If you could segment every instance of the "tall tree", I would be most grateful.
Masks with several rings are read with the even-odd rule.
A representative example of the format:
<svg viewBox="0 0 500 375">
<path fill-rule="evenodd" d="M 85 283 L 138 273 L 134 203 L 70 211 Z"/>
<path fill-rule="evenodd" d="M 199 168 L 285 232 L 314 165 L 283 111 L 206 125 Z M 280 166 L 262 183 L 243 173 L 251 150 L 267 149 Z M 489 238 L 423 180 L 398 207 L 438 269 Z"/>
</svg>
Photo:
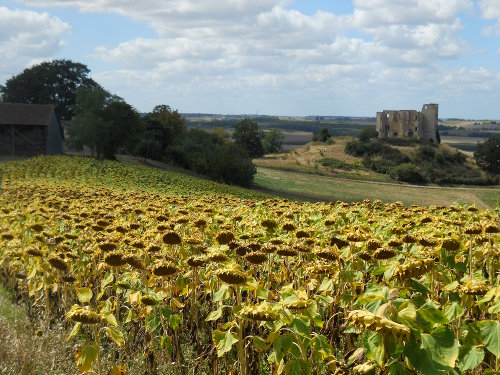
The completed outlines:
<svg viewBox="0 0 500 375">
<path fill-rule="evenodd" d="M 135 109 L 118 96 L 112 95 L 108 92 L 100 87 L 92 88 L 79 88 L 76 101 L 76 115 L 75 124 L 69 129 L 70 135 L 70 145 L 78 149 L 87 146 L 96 153 L 98 158 L 113 159 L 121 147 L 130 149 L 137 141 L 144 129 L 144 125 L 140 116 Z"/>
<path fill-rule="evenodd" d="M 76 100 L 77 90 L 81 87 L 96 87 L 100 86 L 87 75 L 91 72 L 86 65 L 63 59 L 64 60 L 54 60 L 50 62 L 44 62 L 26 69 L 21 73 L 8 79 L 4 86 L 0 86 L 0 96 L 3 102 L 16 102 L 32 104 L 54 104 L 56 113 L 59 119 L 64 120 L 69 120 L 75 115 L 74 108 Z"/>
<path fill-rule="evenodd" d="M 259 157 L 264 155 L 264 150 L 262 142 L 263 137 L 263 133 L 260 129 L 256 121 L 248 119 L 239 120 L 235 125 L 235 130 L 233 134 L 233 138 L 235 141 L 235 143 L 239 145 L 245 149 L 250 157 Z"/>
<path fill-rule="evenodd" d="M 182 138 L 182 137 L 186 131 L 186 127 L 184 118 L 179 113 L 177 110 L 173 110 L 167 105 L 156 105 L 153 109 L 146 117 L 149 124 L 154 123 L 156 128 L 160 124 L 162 132 L 162 139 L 163 147 L 173 143 Z"/>
<path fill-rule="evenodd" d="M 283 147 L 284 135 L 282 131 L 274 128 L 265 132 L 263 143 L 265 153 L 278 153 L 282 151 Z"/>
</svg>

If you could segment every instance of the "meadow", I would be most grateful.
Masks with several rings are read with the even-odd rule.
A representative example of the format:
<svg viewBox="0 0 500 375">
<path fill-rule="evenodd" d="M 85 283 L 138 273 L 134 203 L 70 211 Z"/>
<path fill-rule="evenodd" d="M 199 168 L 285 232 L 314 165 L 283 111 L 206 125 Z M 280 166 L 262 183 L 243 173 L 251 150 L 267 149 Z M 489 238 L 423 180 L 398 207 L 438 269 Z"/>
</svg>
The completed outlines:
<svg viewBox="0 0 500 375">
<path fill-rule="evenodd" d="M 33 342 L 50 343 L 43 362 L 37 356 L 8 350 L 14 334 L 5 337 L 0 346 L 0 370 L 4 373 L 80 373 L 243 374 L 492 374 L 500 372 L 500 264 L 498 212 L 480 204 L 457 204 L 407 205 L 397 201 L 385 203 L 376 199 L 353 202 L 302 203 L 200 179 L 180 173 L 115 162 L 61 156 L 36 158 L 0 164 L 2 183 L 0 194 L 0 275 L 3 285 L 0 301 L 11 298 L 20 306 L 12 310 L 2 302 L 0 329 L 31 337 Z M 12 315 L 24 311 L 30 323 L 14 325 Z"/>
</svg>

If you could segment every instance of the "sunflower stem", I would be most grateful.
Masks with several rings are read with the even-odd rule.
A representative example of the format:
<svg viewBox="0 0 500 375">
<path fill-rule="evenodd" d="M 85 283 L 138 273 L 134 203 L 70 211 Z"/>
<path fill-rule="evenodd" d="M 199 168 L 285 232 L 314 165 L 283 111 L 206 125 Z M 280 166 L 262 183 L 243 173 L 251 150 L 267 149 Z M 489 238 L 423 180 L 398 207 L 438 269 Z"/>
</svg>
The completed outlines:
<svg viewBox="0 0 500 375">
<path fill-rule="evenodd" d="M 237 341 L 238 356 L 240 364 L 240 375 L 246 375 L 246 360 L 244 344 L 243 331 L 243 320 L 239 317 L 237 318 L 238 328 L 238 343 Z M 242 306 L 241 290 L 239 285 L 236 285 L 237 306 Z"/>
<path fill-rule="evenodd" d="M 102 375 L 101 361 L 100 350 L 100 344 L 99 333 L 97 329 L 97 325 L 95 324 L 94 323 L 93 328 L 95 339 L 95 344 L 97 351 L 97 358 L 98 374 L 101 375 Z"/>
</svg>

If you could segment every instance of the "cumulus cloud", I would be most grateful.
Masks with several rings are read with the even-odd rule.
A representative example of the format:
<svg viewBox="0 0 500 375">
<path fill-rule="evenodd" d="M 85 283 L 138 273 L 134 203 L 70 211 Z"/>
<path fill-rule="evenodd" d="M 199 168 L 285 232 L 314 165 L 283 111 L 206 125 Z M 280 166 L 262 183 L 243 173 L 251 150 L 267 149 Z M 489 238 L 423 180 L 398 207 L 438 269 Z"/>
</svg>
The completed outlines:
<svg viewBox="0 0 500 375">
<path fill-rule="evenodd" d="M 21 10 L 11 10 L 4 7 L 0 7 L 0 49 L 2 52 L 2 57 L 0 60 L 0 75 L 11 75 L 16 74 L 30 64 L 37 62 L 44 58 L 49 58 L 59 51 L 64 46 L 63 35 L 70 30 L 70 26 L 58 18 L 51 16 L 47 13 L 39 13 L 31 11 Z"/>
<path fill-rule="evenodd" d="M 493 0 L 479 0 L 478 3 L 481 10 L 484 18 L 489 20 L 491 19 L 496 20 L 496 24 L 485 28 L 482 30 L 487 34 L 493 34 L 500 35 L 500 2 Z"/>
<path fill-rule="evenodd" d="M 353 0 L 354 12 L 342 16 L 322 10 L 307 14 L 294 10 L 294 1 L 276 0 L 110 0 L 17 0 L 32 7 L 51 6 L 76 8 L 83 12 L 111 12 L 148 25 L 156 31 L 157 37 L 132 39 L 111 47 L 100 46 L 95 49 L 93 57 L 120 68 L 104 72 L 94 72 L 94 79 L 144 110 L 150 109 L 148 103 L 166 102 L 184 109 L 210 112 L 213 105 L 229 113 L 244 112 L 250 102 L 269 113 L 300 113 L 300 107 L 321 113 L 339 111 L 356 114 L 356 108 L 350 108 L 348 102 L 369 103 L 378 108 L 389 102 L 396 106 L 411 101 L 439 101 L 446 85 L 454 85 L 461 93 L 463 88 L 479 88 L 481 79 L 498 82 L 494 72 L 489 71 L 443 68 L 447 60 L 458 59 L 468 51 L 467 44 L 460 36 L 463 26 L 461 13 L 474 8 L 473 0 Z M 484 18 L 500 20 L 500 6 L 496 0 L 478 0 Z"/>
</svg>

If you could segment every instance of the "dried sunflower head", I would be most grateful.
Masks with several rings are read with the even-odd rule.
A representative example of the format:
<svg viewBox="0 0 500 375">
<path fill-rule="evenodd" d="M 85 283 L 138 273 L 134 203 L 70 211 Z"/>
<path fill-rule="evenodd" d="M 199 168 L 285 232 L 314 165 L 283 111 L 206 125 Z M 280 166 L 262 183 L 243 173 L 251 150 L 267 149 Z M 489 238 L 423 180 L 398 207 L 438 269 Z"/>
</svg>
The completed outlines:
<svg viewBox="0 0 500 375">
<path fill-rule="evenodd" d="M 294 301 L 290 303 L 287 304 L 286 307 L 291 310 L 304 310 L 310 307 L 312 303 L 312 301 L 306 298 L 299 297 Z"/>
<path fill-rule="evenodd" d="M 108 241 L 98 242 L 98 246 L 101 250 L 102 251 L 111 251 L 116 250 L 117 246 L 117 244 L 113 242 Z"/>
<path fill-rule="evenodd" d="M 296 230 L 296 227 L 294 223 L 292 222 L 286 222 L 282 227 L 283 230 L 289 232 Z"/>
<path fill-rule="evenodd" d="M 165 244 L 172 245 L 176 245 L 181 243 L 182 242 L 180 236 L 174 231 L 169 231 L 163 235 L 162 239 Z"/>
<path fill-rule="evenodd" d="M 482 227 L 476 224 L 477 225 L 472 225 L 468 226 L 464 229 L 464 233 L 466 234 L 473 235 L 481 234 L 482 232 Z"/>
<path fill-rule="evenodd" d="M 499 233 L 500 231 L 500 226 L 492 223 L 493 224 L 487 224 L 484 228 L 484 233 L 489 234 Z"/>
<path fill-rule="evenodd" d="M 332 261 L 339 259 L 338 249 L 336 245 L 333 246 L 328 248 L 324 248 L 320 249 L 317 251 L 315 253 L 317 257 Z"/>
<path fill-rule="evenodd" d="M 468 281 L 466 284 L 461 287 L 462 292 L 469 295 L 483 295 L 487 293 L 489 289 L 488 285 L 486 283 L 480 282 Z"/>
<path fill-rule="evenodd" d="M 237 285 L 245 283 L 247 279 L 247 276 L 242 271 L 241 272 L 235 264 L 224 269 L 219 269 L 221 270 L 216 271 L 217 276 L 224 282 L 229 283 L 227 284 Z"/>
<path fill-rule="evenodd" d="M 447 238 L 442 241 L 441 247 L 446 250 L 451 251 L 455 251 L 459 249 L 460 247 L 460 242 L 458 239 L 454 238 Z"/>
<path fill-rule="evenodd" d="M 124 256 L 123 260 L 132 267 L 138 270 L 143 270 L 145 269 L 145 265 L 143 263 L 141 259 L 138 255 L 133 254 L 129 254 L 125 256 Z"/>
<path fill-rule="evenodd" d="M 437 243 L 438 242 L 434 239 L 426 237 L 421 237 L 418 239 L 418 243 L 422 246 L 427 247 L 431 247 L 436 245 Z"/>
<path fill-rule="evenodd" d="M 228 231 L 222 231 L 220 232 L 219 232 L 216 238 L 217 242 L 221 245 L 226 245 L 228 244 L 235 239 L 234 235 L 232 232 Z"/>
<path fill-rule="evenodd" d="M 67 271 L 69 268 L 69 266 L 65 259 L 60 255 L 58 254 L 54 254 L 50 256 L 48 262 L 49 260 L 50 265 L 55 268 L 62 271 Z"/>
<path fill-rule="evenodd" d="M 114 252 L 107 253 L 104 258 L 104 262 L 111 266 L 116 267 L 123 266 L 126 262 L 124 258 L 124 253 L 121 251 L 112 251 Z"/>
<path fill-rule="evenodd" d="M 269 231 L 271 231 L 275 229 L 278 225 L 278 224 L 275 220 L 271 219 L 264 219 L 263 221 L 262 219 L 261 225 L 267 229 Z"/>
<path fill-rule="evenodd" d="M 340 249 L 349 245 L 349 242 L 341 238 L 333 236 L 330 240 L 330 244 L 331 246 L 335 245 Z"/>
<path fill-rule="evenodd" d="M 191 267 L 200 267 L 206 264 L 206 260 L 204 257 L 192 255 L 191 256 L 187 258 L 187 264 Z"/>
<path fill-rule="evenodd" d="M 244 319 L 260 321 L 274 321 L 278 319 L 278 313 L 274 312 L 271 305 L 265 302 L 254 305 L 247 305 L 242 308 L 239 313 Z"/>
<path fill-rule="evenodd" d="M 248 261 L 248 262 L 256 265 L 264 263 L 268 258 L 268 256 L 264 253 L 260 251 L 254 251 L 245 255 L 245 260 Z"/>
<path fill-rule="evenodd" d="M 379 240 L 371 238 L 366 243 L 366 245 L 367 249 L 372 250 L 372 251 L 377 249 L 381 247 L 382 245 L 382 244 Z"/>
<path fill-rule="evenodd" d="M 288 246 L 280 246 L 275 253 L 281 256 L 298 256 L 299 254 L 300 253 L 296 250 Z"/>
<path fill-rule="evenodd" d="M 179 268 L 173 263 L 169 261 L 161 261 L 157 263 L 156 263 L 153 268 L 153 274 L 156 276 L 169 276 L 173 275 L 178 272 L 179 272 Z"/>
<path fill-rule="evenodd" d="M 142 295 L 140 301 L 141 303 L 146 306 L 153 306 L 157 304 L 158 302 L 158 301 L 154 296 L 150 295 Z"/>
<path fill-rule="evenodd" d="M 376 250 L 373 254 L 373 258 L 379 260 L 389 259 L 394 257 L 398 254 L 397 253 L 393 248 L 386 247 L 384 247 Z"/>
<path fill-rule="evenodd" d="M 26 248 L 26 252 L 30 255 L 37 257 L 42 257 L 44 254 L 42 250 L 38 247 L 33 246 Z"/>
<path fill-rule="evenodd" d="M 91 310 L 89 306 L 85 307 L 74 306 L 66 315 L 67 318 L 73 321 L 78 322 L 85 324 L 90 324 L 92 325 L 100 323 L 102 319 L 100 315 L 94 311 Z"/>
</svg>

